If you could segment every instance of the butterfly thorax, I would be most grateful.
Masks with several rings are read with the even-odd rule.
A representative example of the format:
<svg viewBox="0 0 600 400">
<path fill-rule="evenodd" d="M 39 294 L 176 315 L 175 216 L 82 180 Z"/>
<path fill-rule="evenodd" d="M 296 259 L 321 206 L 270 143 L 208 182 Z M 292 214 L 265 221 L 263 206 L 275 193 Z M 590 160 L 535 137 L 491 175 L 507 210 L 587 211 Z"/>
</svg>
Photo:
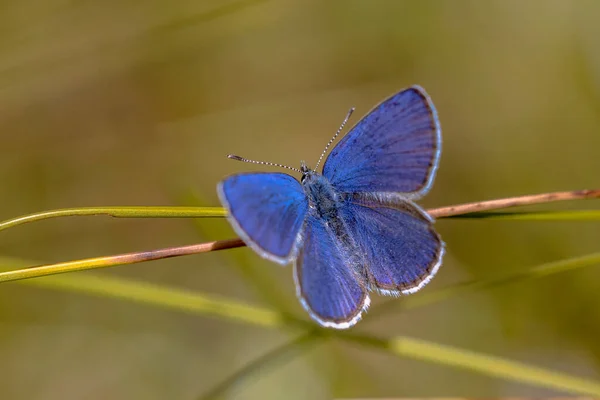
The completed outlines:
<svg viewBox="0 0 600 400">
<path fill-rule="evenodd" d="M 309 215 L 319 220 L 326 228 L 332 236 L 336 238 L 336 243 L 346 256 L 346 264 L 354 269 L 361 277 L 364 272 L 360 267 L 364 262 L 361 255 L 355 251 L 356 245 L 350 236 L 342 210 L 346 199 L 344 194 L 335 189 L 328 179 L 314 171 L 307 169 L 303 174 L 301 182 L 309 202 Z"/>
<path fill-rule="evenodd" d="M 307 168 L 303 173 L 301 182 L 309 202 L 309 207 L 315 216 L 329 220 L 336 219 L 338 215 L 338 210 L 342 196 L 336 191 L 327 178 Z"/>
</svg>

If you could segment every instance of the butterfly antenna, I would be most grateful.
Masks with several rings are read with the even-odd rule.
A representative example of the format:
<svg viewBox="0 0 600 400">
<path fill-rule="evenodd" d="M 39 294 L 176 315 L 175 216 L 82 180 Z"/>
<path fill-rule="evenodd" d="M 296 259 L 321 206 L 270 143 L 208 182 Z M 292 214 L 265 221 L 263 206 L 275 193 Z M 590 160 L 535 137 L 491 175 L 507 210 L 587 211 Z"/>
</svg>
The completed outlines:
<svg viewBox="0 0 600 400">
<path fill-rule="evenodd" d="M 318 161 L 314 169 L 316 170 L 327 152 L 329 148 L 335 140 L 338 135 L 339 135 L 350 118 L 355 109 L 353 106 L 348 112 L 342 123 L 337 131 L 327 144 Z"/>
<path fill-rule="evenodd" d="M 291 167 L 285 165 L 268 162 L 251 160 L 235 155 L 234 155 L 229 154 L 227 158 L 231 159 L 248 163 L 263 165 L 273 166 L 287 169 L 302 173 L 303 172 L 299 169 Z"/>
</svg>

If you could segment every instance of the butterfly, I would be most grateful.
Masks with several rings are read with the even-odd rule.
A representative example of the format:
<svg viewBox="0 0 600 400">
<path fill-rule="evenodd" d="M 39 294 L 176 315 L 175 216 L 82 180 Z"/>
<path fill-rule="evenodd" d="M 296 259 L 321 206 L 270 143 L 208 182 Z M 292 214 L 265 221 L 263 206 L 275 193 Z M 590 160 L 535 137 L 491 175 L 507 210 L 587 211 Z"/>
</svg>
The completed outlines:
<svg viewBox="0 0 600 400">
<path fill-rule="evenodd" d="M 432 186 L 441 155 L 441 129 L 436 109 L 427 93 L 420 86 L 411 86 L 384 100 L 358 122 L 330 152 L 320 174 L 317 169 L 327 151 L 348 120 L 352 109 L 312 170 L 303 161 L 299 169 L 272 163 L 254 161 L 231 155 L 233 159 L 260 164 L 280 166 L 301 173 L 300 181 L 285 173 L 243 173 L 229 176 L 218 184 L 218 194 L 221 202 L 228 212 L 228 218 L 235 231 L 245 243 L 263 257 L 283 265 L 293 263 L 297 295 L 302 305 L 314 320 L 324 327 L 346 329 L 357 323 L 370 303 L 369 291 L 395 296 L 414 293 L 430 281 L 441 265 L 444 252 L 444 243 L 433 227 L 433 219 L 413 202 L 426 194 Z"/>
</svg>

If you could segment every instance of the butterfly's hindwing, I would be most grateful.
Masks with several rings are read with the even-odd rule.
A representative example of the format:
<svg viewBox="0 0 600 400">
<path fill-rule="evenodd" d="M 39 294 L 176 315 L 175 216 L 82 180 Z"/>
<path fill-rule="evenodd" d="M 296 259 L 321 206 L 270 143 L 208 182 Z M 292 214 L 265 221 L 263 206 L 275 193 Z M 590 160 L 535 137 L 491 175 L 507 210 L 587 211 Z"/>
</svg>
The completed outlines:
<svg viewBox="0 0 600 400">
<path fill-rule="evenodd" d="M 444 252 L 444 243 L 434 229 L 429 216 L 416 205 L 408 201 L 395 204 L 384 204 L 360 196 L 356 196 L 345 204 L 341 211 L 350 235 L 355 244 L 357 251 L 361 253 L 364 259 L 364 265 L 370 289 L 386 294 L 396 295 L 414 293 L 428 283 L 435 274 L 441 263 Z"/>
<path fill-rule="evenodd" d="M 361 313 L 368 307 L 370 300 L 366 291 L 364 284 L 352 265 L 353 254 L 347 252 L 336 232 L 328 227 L 327 221 L 309 215 L 306 221 L 303 244 L 299 252 L 295 265 L 295 276 L 298 295 L 303 305 L 312 317 L 323 326 L 341 329 L 347 328 L 355 324 L 361 317 Z"/>
</svg>

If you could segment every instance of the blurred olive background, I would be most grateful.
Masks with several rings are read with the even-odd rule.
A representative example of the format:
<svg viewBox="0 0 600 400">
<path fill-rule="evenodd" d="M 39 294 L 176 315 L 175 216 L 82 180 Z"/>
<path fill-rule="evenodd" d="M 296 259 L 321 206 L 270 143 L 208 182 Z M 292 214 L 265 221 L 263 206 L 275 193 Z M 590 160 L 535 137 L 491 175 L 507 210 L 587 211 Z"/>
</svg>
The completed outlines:
<svg viewBox="0 0 600 400">
<path fill-rule="evenodd" d="M 228 174 L 257 168 L 226 159 L 227 153 L 298 166 L 301 159 L 313 164 L 351 106 L 358 108 L 353 121 L 385 97 L 411 84 L 422 84 L 437 105 L 443 129 L 442 161 L 434 188 L 422 204 L 426 207 L 542 192 L 600 187 L 600 2 L 580 0 L 414 1 L 386 0 L 121 1 L 11 0 L 0 2 L 0 220 L 47 209 L 100 205 L 218 205 L 214 185 Z M 0 398 L 12 399 L 194 399 L 265 352 L 293 338 L 294 334 L 112 299 L 8 283 L 0 287 Z M 407 312 L 395 311 L 359 323 L 356 329 L 383 337 L 405 335 L 504 357 L 600 380 L 600 267 L 593 267 L 454 298 Z M 237 386 L 229 396 L 241 399 L 459 395 L 472 396 L 545 395 L 553 392 L 328 340 Z M 444 265 L 433 282 L 420 293 L 471 279 L 478 280 L 600 250 L 600 227 L 595 222 L 535 222 L 467 220 L 443 220 L 436 223 L 449 248 Z M 56 219 L 16 228 L 0 234 L 0 255 L 51 263 L 233 237 L 226 220 L 152 219 L 136 220 L 99 217 Z M 291 269 L 268 263 L 246 248 L 122 267 L 91 273 L 133 279 L 285 310 L 306 317 L 295 297 Z M 598 208 L 598 201 L 550 205 L 554 208 Z M 385 299 L 375 296 L 372 311 Z"/>
</svg>

